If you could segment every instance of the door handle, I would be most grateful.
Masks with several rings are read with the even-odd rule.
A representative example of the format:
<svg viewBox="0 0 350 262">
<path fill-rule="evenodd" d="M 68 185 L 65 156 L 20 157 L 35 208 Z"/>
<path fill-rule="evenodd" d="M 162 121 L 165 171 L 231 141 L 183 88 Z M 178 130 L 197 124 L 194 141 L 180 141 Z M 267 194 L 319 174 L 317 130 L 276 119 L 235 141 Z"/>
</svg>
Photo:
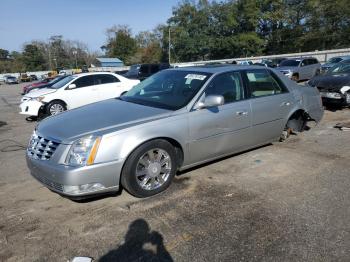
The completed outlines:
<svg viewBox="0 0 350 262">
<path fill-rule="evenodd" d="M 291 102 L 284 102 L 280 105 L 283 106 L 290 106 L 291 104 Z"/>
<path fill-rule="evenodd" d="M 244 116 L 248 115 L 248 112 L 246 111 L 237 111 L 236 114 L 238 116 Z"/>
</svg>

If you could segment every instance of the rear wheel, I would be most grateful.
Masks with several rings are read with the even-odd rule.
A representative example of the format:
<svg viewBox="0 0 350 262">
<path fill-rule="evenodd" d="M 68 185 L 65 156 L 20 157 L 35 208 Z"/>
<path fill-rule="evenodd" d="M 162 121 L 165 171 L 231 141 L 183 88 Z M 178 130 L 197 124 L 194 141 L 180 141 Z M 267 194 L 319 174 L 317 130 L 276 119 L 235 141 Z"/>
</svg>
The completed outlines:
<svg viewBox="0 0 350 262">
<path fill-rule="evenodd" d="M 136 197 L 148 197 L 159 193 L 167 189 L 176 173 L 177 167 L 176 152 L 174 147 L 168 142 L 164 140 L 159 139 L 147 142 L 135 150 L 128 158 L 123 169 L 121 177 L 121 184 L 128 192 Z"/>
<path fill-rule="evenodd" d="M 51 116 L 52 115 L 56 115 L 63 112 L 67 109 L 65 104 L 61 101 L 53 101 L 49 103 L 46 108 L 47 108 L 47 115 Z"/>
</svg>

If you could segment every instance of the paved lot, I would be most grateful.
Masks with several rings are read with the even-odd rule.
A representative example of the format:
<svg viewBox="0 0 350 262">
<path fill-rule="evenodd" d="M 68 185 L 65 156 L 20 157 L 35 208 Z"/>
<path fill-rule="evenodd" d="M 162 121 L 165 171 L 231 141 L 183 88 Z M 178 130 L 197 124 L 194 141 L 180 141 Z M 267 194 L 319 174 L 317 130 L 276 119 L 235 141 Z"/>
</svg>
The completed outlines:
<svg viewBox="0 0 350 262">
<path fill-rule="evenodd" d="M 18 114 L 20 85 L 12 86 L 0 85 L 0 150 L 0 261 L 66 261 L 75 256 L 90 256 L 103 261 L 212 261 L 350 261 L 350 133 L 332 128 L 337 122 L 350 121 L 350 110 L 326 111 L 323 122 L 318 126 L 297 136 L 292 137 L 284 143 L 277 143 L 221 160 L 178 175 L 170 188 L 163 194 L 145 200 L 136 199 L 124 192 L 119 195 L 78 203 L 61 197 L 42 186 L 30 176 L 25 164 L 24 151 L 20 145 L 26 145 L 36 123 L 25 122 L 25 117 Z"/>
</svg>

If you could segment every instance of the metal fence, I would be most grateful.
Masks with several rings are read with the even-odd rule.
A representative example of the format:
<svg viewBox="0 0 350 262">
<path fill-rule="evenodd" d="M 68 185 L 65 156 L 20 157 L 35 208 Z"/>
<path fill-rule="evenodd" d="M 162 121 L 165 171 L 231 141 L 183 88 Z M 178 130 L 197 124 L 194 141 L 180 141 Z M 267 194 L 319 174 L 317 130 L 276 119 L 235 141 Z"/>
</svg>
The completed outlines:
<svg viewBox="0 0 350 262">
<path fill-rule="evenodd" d="M 262 56 L 252 57 L 238 58 L 222 59 L 218 60 L 198 61 L 194 62 L 176 63 L 172 63 L 173 66 L 181 67 L 188 66 L 196 66 L 203 65 L 209 63 L 232 63 L 230 62 L 235 61 L 239 62 L 242 61 L 246 61 L 248 60 L 254 62 L 252 63 L 259 62 L 263 59 L 283 57 L 289 58 L 304 57 L 314 57 L 318 59 L 321 63 L 323 63 L 329 60 L 330 58 L 338 56 L 350 55 L 350 48 L 345 48 L 343 49 L 339 49 L 320 51 L 307 52 L 297 53 L 282 54 L 276 55 Z"/>
</svg>

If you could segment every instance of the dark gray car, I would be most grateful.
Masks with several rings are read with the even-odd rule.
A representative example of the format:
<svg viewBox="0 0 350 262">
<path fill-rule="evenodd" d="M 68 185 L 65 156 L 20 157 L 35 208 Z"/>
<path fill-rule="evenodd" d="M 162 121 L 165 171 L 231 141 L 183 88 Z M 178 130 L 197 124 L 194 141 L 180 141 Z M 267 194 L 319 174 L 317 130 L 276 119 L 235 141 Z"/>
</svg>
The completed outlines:
<svg viewBox="0 0 350 262">
<path fill-rule="evenodd" d="M 30 141 L 27 151 L 27 163 L 32 175 L 43 184 L 57 193 L 71 197 L 82 197 L 98 193 L 119 191 L 120 185 L 133 195 L 139 197 L 147 197 L 165 190 L 170 184 L 177 170 L 182 170 L 225 156 L 272 142 L 286 137 L 288 130 L 302 131 L 307 120 L 321 121 L 323 110 L 319 93 L 315 87 L 299 86 L 278 72 L 271 69 L 254 66 L 210 66 L 208 67 L 193 67 L 164 70 L 148 78 L 119 98 L 96 103 L 53 116 L 39 123 Z"/>
</svg>

